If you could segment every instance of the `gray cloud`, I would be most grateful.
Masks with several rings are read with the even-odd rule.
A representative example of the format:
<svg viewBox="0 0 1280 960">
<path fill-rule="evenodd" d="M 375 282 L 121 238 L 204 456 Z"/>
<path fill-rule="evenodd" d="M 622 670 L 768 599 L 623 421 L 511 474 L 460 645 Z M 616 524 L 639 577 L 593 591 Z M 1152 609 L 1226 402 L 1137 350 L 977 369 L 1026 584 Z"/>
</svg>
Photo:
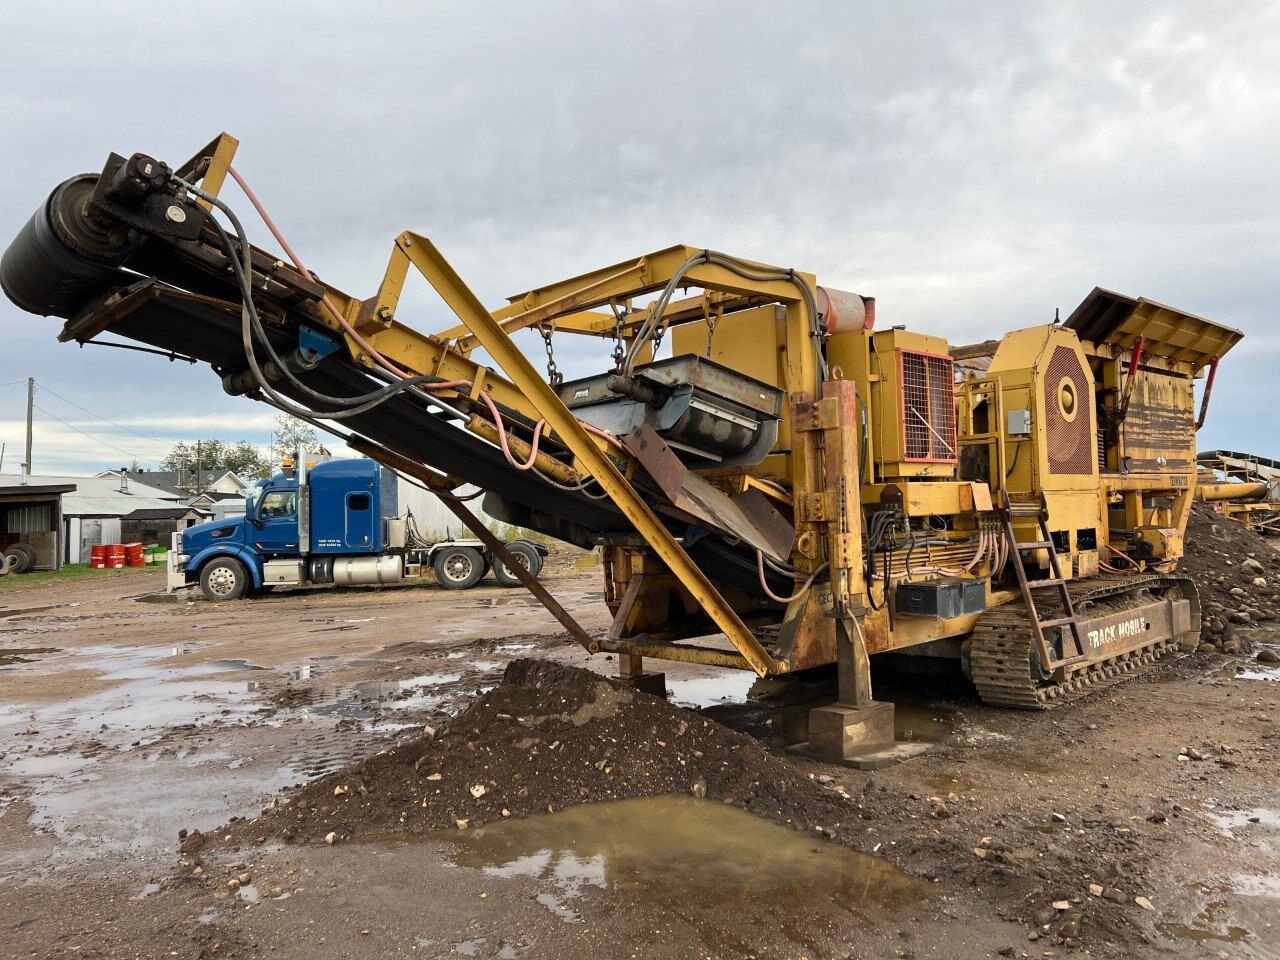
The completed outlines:
<svg viewBox="0 0 1280 960">
<path fill-rule="evenodd" d="M 1280 194 L 1274 183 L 1280 147 L 1280 4 L 754 3 L 680 4 L 219 4 L 201 9 L 199 28 L 170 13 L 147 22 L 97 4 L 9 5 L 0 14 L 7 55 L 0 67 L 0 129 L 5 130 L 0 236 L 7 242 L 57 180 L 99 166 L 108 151 L 145 150 L 178 162 L 225 128 L 244 141 L 237 162 L 311 266 L 329 281 L 364 294 L 376 285 L 394 234 L 409 227 L 432 236 L 487 304 L 528 287 L 682 241 L 813 271 L 826 283 L 877 295 L 880 318 L 967 342 L 1069 312 L 1095 284 L 1159 300 L 1243 329 L 1250 338 L 1226 361 L 1202 444 L 1277 453 L 1268 376 L 1280 353 L 1269 305 L 1280 301 Z M 265 442 L 261 409 L 222 396 L 212 375 L 160 360 L 55 344 L 56 323 L 29 317 L 3 303 L 0 384 L 32 375 L 81 405 L 163 440 L 210 432 Z M 59 443 L 37 467 L 48 471 L 113 465 L 119 454 L 86 441 L 79 449 L 52 420 L 37 429 Z M 401 317 L 430 330 L 452 322 L 425 290 L 412 288 Z M 0 387 L 0 440 L 21 444 L 21 390 Z M 48 399 L 48 410 L 128 451 L 130 436 Z M 575 340 L 561 349 L 571 374 L 604 349 Z M 161 413 L 165 422 L 145 430 L 136 425 Z"/>
</svg>

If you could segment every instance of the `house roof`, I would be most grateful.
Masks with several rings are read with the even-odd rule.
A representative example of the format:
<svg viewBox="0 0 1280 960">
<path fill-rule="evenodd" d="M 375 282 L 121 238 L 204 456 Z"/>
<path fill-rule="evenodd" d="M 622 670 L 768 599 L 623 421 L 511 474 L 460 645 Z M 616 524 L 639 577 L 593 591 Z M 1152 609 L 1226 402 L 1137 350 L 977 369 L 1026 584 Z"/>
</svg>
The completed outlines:
<svg viewBox="0 0 1280 960">
<path fill-rule="evenodd" d="M 0 486 L 0 498 L 11 499 L 19 499 L 26 495 L 39 495 L 42 499 L 72 492 L 76 489 L 76 484 L 40 484 L 37 491 L 33 491 L 31 485 L 16 484 Z"/>
<path fill-rule="evenodd" d="M 62 510 L 64 516 L 116 517 L 126 515 L 138 509 L 172 509 L 174 505 L 163 491 L 130 479 L 125 493 L 120 490 L 120 481 L 117 476 L 111 475 L 106 477 L 31 476 L 26 479 L 28 488 L 52 487 L 74 485 L 75 491 L 63 493 Z M 22 478 L 17 474 L 0 475 L 0 486 L 19 486 Z"/>
<path fill-rule="evenodd" d="M 247 486 L 237 473 L 226 470 L 201 470 L 198 484 L 195 471 L 185 470 L 181 472 L 181 486 L 178 471 L 139 470 L 130 472 L 130 483 L 137 481 L 164 492 L 172 498 L 193 496 L 198 486 L 203 492 L 229 475 L 241 487 Z M 104 471 L 97 476 L 105 478 L 118 478 L 119 471 Z"/>
<path fill-rule="evenodd" d="M 121 520 L 172 520 L 181 519 L 192 514 L 200 515 L 201 511 L 188 507 L 172 507 L 163 509 L 138 509 L 126 515 L 122 516 Z"/>
</svg>

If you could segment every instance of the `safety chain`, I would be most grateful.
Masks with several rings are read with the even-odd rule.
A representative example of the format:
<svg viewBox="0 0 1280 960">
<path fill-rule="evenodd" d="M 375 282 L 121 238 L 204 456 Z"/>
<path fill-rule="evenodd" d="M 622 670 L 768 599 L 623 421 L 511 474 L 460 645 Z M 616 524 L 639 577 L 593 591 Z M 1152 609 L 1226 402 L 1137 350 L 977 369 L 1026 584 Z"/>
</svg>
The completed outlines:
<svg viewBox="0 0 1280 960">
<path fill-rule="evenodd" d="M 548 383 L 554 388 L 558 388 L 563 382 L 563 376 L 558 370 L 554 356 L 554 350 L 552 338 L 554 329 L 549 325 L 540 325 L 539 330 L 543 339 L 547 356 L 547 365 Z"/>
<path fill-rule="evenodd" d="M 619 307 L 611 301 L 610 306 L 614 313 L 616 322 L 613 330 L 614 344 L 612 355 L 614 362 L 614 370 L 621 373 L 625 357 L 624 326 L 624 320 L 627 314 L 626 306 Z"/>
<path fill-rule="evenodd" d="M 721 318 L 723 313 L 723 307 L 713 310 L 708 310 L 704 303 L 703 309 L 705 322 L 707 327 L 707 343 L 706 354 L 707 358 L 711 358 L 713 346 L 713 339 L 717 325 Z"/>
</svg>

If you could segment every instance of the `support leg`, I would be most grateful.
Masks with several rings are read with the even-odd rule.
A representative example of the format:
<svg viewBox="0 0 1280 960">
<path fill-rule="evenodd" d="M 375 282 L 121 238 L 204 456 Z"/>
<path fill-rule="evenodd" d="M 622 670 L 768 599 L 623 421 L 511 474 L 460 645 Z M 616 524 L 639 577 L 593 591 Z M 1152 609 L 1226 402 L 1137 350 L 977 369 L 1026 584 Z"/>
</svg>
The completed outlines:
<svg viewBox="0 0 1280 960">
<path fill-rule="evenodd" d="M 666 699 L 666 684 L 665 673 L 648 673 L 644 671 L 643 657 L 639 655 L 620 653 L 618 657 L 618 682 L 641 692 L 664 699 Z"/>
<path fill-rule="evenodd" d="M 861 632 L 851 618 L 839 618 L 836 624 L 838 683 L 838 703 L 810 710 L 807 743 L 796 746 L 795 751 L 818 759 L 862 769 L 874 769 L 891 764 L 922 751 L 920 745 L 894 743 L 894 704 L 872 700 L 869 659 Z"/>
</svg>

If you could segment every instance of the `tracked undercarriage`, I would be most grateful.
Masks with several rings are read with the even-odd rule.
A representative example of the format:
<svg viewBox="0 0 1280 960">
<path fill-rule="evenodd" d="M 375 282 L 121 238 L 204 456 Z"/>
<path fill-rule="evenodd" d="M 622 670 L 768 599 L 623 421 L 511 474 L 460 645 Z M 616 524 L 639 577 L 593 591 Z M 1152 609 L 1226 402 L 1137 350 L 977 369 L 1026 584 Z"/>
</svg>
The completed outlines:
<svg viewBox="0 0 1280 960">
<path fill-rule="evenodd" d="M 966 670 L 986 703 L 1022 709 L 1047 709 L 1137 675 L 1162 660 L 1194 649 L 1200 634 L 1199 594 L 1189 578 L 1159 575 L 1101 579 L 1075 584 L 1070 589 L 1083 635 L 1090 640 L 1090 659 L 1051 672 L 1043 669 L 1026 606 L 1016 602 L 993 609 L 981 618 L 968 641 L 964 662 Z M 1056 645 L 1060 654 L 1062 638 L 1060 634 Z"/>
</svg>

